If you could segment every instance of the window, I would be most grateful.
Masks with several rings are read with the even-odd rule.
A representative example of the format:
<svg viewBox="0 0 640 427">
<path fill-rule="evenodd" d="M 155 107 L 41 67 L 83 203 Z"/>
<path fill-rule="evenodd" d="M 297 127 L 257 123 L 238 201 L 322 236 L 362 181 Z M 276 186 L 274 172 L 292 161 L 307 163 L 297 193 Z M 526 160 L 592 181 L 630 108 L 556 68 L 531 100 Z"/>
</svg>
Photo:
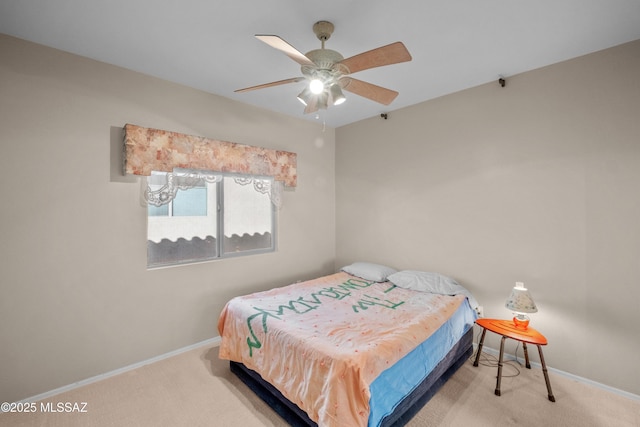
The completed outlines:
<svg viewBox="0 0 640 427">
<path fill-rule="evenodd" d="M 197 262 L 235 256 L 275 251 L 275 207 L 271 200 L 271 190 L 274 178 L 245 175 L 225 175 L 217 174 L 153 172 L 148 181 L 148 190 L 154 197 L 149 199 L 147 233 L 148 237 L 147 264 L 148 268 Z"/>
</svg>

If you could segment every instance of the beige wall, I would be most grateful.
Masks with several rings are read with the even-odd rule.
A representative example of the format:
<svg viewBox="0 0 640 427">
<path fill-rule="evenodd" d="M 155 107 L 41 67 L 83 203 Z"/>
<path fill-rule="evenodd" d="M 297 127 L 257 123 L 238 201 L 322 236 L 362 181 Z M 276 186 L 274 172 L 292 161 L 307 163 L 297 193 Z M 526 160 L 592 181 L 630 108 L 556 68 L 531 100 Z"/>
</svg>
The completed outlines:
<svg viewBox="0 0 640 427">
<path fill-rule="evenodd" d="M 640 395 L 640 370 L 636 369 L 640 346 L 640 102 L 640 40 L 625 45 L 508 78 L 504 88 L 493 82 L 388 114 L 388 120 L 374 118 L 336 129 L 336 242 L 338 266 L 357 260 L 379 261 L 401 269 L 419 269 L 449 274 L 471 290 L 484 307 L 486 317 L 509 318 L 504 302 L 515 281 L 525 281 L 540 309 L 532 317 L 532 325 L 546 335 L 550 343 L 544 350 L 548 366 Z M 489 343 L 494 349 L 500 346 L 495 334 Z M 515 342 L 511 341 L 506 351 L 515 352 Z"/>
<path fill-rule="evenodd" d="M 640 289 L 640 138 L 640 41 L 509 78 L 506 87 L 488 84 L 389 114 L 389 120 L 375 118 L 323 133 L 320 125 L 279 115 L 143 75 L 0 35 L 1 230 L 0 263 L 0 401 L 15 401 L 217 336 L 216 319 L 224 303 L 232 296 L 323 274 L 354 260 L 380 261 L 397 267 L 438 271 L 455 277 L 474 292 L 490 317 L 509 317 L 502 304 L 515 280 L 526 282 L 541 309 L 531 320 L 550 339 L 545 351 L 547 365 L 640 395 L 635 356 L 640 353 L 639 311 Z M 151 271 L 146 270 L 145 210 L 139 206 L 139 182 L 119 174 L 121 128 L 125 123 L 298 152 L 298 188 L 285 194 L 281 215 L 278 253 Z"/>
<path fill-rule="evenodd" d="M 335 253 L 335 186 L 334 181 L 335 133 L 331 128 L 323 132 L 321 125 L 276 114 L 112 66 L 0 35 L 0 165 L 1 223 L 0 270 L 0 401 L 15 401 L 60 387 L 217 336 L 217 317 L 225 302 L 232 296 L 333 272 Z M 146 271 L 146 211 L 139 203 L 140 188 L 137 180 L 120 176 L 121 127 L 128 123 L 298 153 L 298 187 L 284 193 L 284 205 L 279 214 L 279 250 L 275 253 L 151 271 Z"/>
</svg>

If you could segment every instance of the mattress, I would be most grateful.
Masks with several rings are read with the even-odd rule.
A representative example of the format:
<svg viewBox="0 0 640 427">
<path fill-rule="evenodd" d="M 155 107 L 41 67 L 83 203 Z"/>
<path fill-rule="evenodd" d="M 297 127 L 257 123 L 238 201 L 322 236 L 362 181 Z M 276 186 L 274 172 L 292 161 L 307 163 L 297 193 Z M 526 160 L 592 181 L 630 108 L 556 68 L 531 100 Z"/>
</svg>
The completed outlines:
<svg viewBox="0 0 640 427">
<path fill-rule="evenodd" d="M 218 328 L 222 339 L 219 357 L 243 364 L 277 389 L 288 400 L 300 408 L 319 426 L 374 426 L 395 409 L 446 355 L 454 344 L 472 327 L 475 316 L 464 295 L 446 296 L 399 288 L 388 282 L 371 282 L 341 272 L 309 281 L 233 299 L 226 305 L 220 317 Z"/>
</svg>

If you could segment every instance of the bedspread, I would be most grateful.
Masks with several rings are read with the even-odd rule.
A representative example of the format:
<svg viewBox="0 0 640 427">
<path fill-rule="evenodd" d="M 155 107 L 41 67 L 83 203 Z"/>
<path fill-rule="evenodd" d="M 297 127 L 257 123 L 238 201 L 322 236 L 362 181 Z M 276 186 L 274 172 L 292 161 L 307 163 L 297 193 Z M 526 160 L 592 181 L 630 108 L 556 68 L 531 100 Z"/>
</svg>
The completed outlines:
<svg viewBox="0 0 640 427">
<path fill-rule="evenodd" d="M 465 299 L 463 295 L 447 296 L 420 292 L 397 287 L 388 282 L 370 282 L 341 272 L 335 274 L 271 290 L 234 298 L 227 303 L 219 318 L 218 329 L 222 338 L 219 354 L 221 358 L 243 363 L 273 385 L 288 399 L 297 405 L 322 427 L 347 426 L 366 426 L 369 415 L 370 384 L 383 371 L 402 358 L 439 328 L 456 310 Z"/>
</svg>

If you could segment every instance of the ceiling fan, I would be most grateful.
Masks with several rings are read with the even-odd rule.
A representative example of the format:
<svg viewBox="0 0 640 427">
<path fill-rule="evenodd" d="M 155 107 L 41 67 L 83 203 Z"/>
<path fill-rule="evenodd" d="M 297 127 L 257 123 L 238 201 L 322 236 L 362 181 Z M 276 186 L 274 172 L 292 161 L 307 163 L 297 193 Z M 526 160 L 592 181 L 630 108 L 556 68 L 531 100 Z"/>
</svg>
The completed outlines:
<svg viewBox="0 0 640 427">
<path fill-rule="evenodd" d="M 305 114 L 325 109 L 330 105 L 339 105 L 346 100 L 343 94 L 342 89 L 388 106 L 397 96 L 398 92 L 350 77 L 350 75 L 359 71 L 409 61 L 413 59 L 402 42 L 397 42 L 355 55 L 346 59 L 338 52 L 325 48 L 325 41 L 329 39 L 334 30 L 334 25 L 327 21 L 318 21 L 313 26 L 313 31 L 321 42 L 321 49 L 313 50 L 303 54 L 277 35 L 255 35 L 258 39 L 279 50 L 301 65 L 302 76 L 249 87 L 237 90 L 234 92 L 244 92 L 307 80 L 308 84 L 298 96 L 298 100 L 305 105 Z"/>
</svg>

